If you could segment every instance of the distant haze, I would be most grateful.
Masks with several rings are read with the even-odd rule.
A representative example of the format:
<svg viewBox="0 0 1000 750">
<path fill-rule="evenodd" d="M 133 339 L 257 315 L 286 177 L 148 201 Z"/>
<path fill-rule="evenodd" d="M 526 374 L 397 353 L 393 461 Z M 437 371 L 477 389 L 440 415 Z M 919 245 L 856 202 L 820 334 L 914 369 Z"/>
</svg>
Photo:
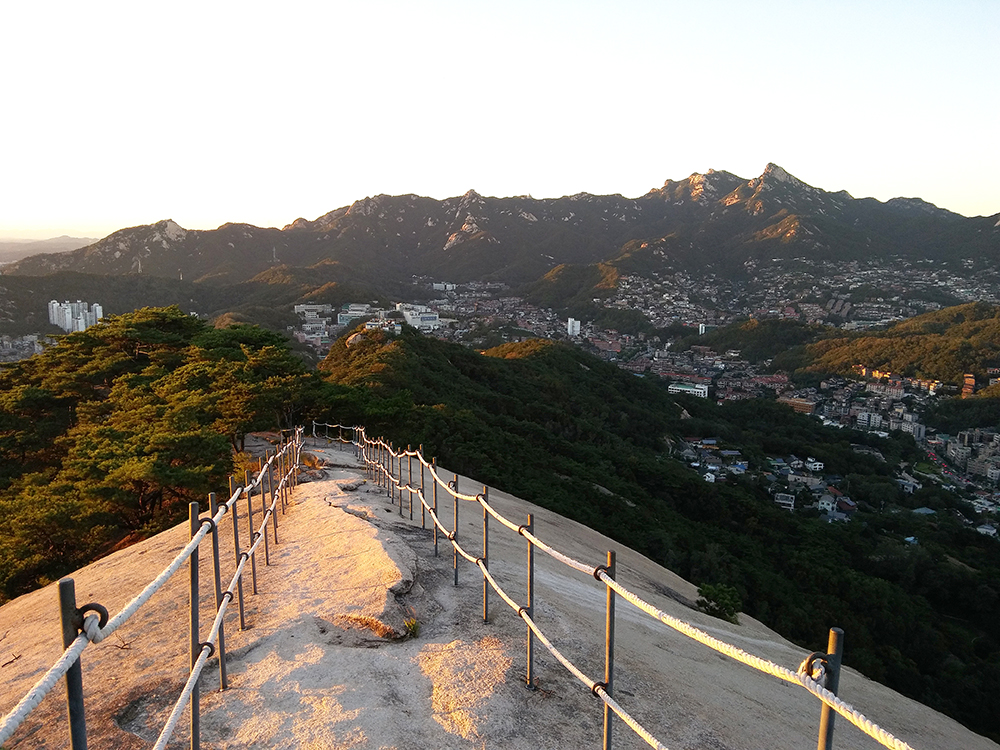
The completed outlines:
<svg viewBox="0 0 1000 750">
<path fill-rule="evenodd" d="M 177 0 L 166 14 L 155 4 L 68 5 L 53 14 L 45 4 L 7 3 L 0 13 L 0 28 L 11 30 L 0 47 L 0 67 L 17 73 L 6 78 L 3 102 L 18 113 L 0 123 L 0 136 L 9 144 L 0 194 L 0 236 L 37 238 L 82 233 L 92 237 L 170 217 L 188 229 L 210 229 L 228 221 L 280 227 L 300 217 L 313 218 L 367 196 L 413 193 L 441 200 L 474 189 L 484 196 L 556 197 L 582 192 L 636 197 L 665 182 L 714 168 L 753 176 L 772 160 L 810 184 L 876 198 L 917 197 L 967 216 L 1000 212 L 1000 149 L 994 148 L 1000 120 L 995 74 L 1000 67 L 1000 3 L 985 0 L 807 3 L 780 0 L 704 3 L 639 0 L 625 4 L 511 0 L 504 4 L 383 1 L 370 3 L 208 4 Z"/>
</svg>

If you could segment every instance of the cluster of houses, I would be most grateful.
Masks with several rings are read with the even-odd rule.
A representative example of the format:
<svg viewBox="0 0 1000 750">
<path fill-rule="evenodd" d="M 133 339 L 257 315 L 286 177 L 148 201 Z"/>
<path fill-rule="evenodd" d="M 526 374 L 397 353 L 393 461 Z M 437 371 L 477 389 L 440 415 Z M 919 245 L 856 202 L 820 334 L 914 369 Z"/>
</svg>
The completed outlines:
<svg viewBox="0 0 1000 750">
<path fill-rule="evenodd" d="M 748 463 L 738 450 L 723 450 L 719 448 L 717 438 L 705 438 L 689 437 L 684 440 L 679 452 L 681 457 L 685 460 L 694 468 L 698 469 L 705 481 L 713 483 L 722 479 L 727 475 L 744 475 L 749 469 Z"/>
<path fill-rule="evenodd" d="M 347 303 L 336 311 L 335 320 L 333 305 L 316 303 L 294 305 L 294 311 L 300 318 L 300 324 L 289 329 L 293 338 L 322 352 L 328 349 L 333 340 L 356 321 L 363 318 L 370 318 L 366 323 L 367 330 L 378 329 L 400 333 L 404 322 L 422 331 L 433 331 L 439 329 L 442 324 L 439 314 L 427 306 L 403 303 L 396 304 L 394 309 L 388 310 L 364 303 Z"/>
</svg>

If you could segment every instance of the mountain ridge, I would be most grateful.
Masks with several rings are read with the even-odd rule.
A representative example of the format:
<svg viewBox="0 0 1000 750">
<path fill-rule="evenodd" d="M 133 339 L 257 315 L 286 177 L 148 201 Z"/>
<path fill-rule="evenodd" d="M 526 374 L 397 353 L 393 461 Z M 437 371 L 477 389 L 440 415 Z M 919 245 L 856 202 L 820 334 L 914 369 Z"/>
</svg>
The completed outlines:
<svg viewBox="0 0 1000 750">
<path fill-rule="evenodd" d="M 222 283 L 243 282 L 277 264 L 308 268 L 330 260 L 338 264 L 343 280 L 407 282 L 414 275 L 428 275 L 453 281 L 494 280 L 516 285 L 536 281 L 561 263 L 586 264 L 612 261 L 630 241 L 654 243 L 664 251 L 662 265 L 693 269 L 710 262 L 725 274 L 740 274 L 744 263 L 794 255 L 845 259 L 895 255 L 953 260 L 969 257 L 992 260 L 1000 256 L 1000 216 L 965 218 L 917 198 L 896 198 L 884 202 L 811 186 L 772 162 L 752 180 L 714 169 L 671 181 L 637 198 L 583 193 L 557 198 L 485 197 L 473 190 L 441 201 L 412 194 L 369 196 L 310 220 L 301 217 L 279 229 L 227 223 L 213 230 L 187 230 L 168 219 L 148 225 L 123 229 L 77 251 L 31 256 L 4 269 L 6 274 L 43 275 L 63 270 L 118 275 L 134 273 Z"/>
</svg>

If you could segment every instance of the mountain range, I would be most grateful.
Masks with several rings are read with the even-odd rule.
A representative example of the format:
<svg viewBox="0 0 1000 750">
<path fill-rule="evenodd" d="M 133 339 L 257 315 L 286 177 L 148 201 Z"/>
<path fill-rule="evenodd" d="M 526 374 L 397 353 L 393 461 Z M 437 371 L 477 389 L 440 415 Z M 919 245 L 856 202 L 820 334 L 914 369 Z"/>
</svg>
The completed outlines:
<svg viewBox="0 0 1000 750">
<path fill-rule="evenodd" d="M 607 263 L 623 271 L 707 271 L 739 279 L 749 267 L 800 257 L 829 260 L 852 260 L 882 257 L 930 258 L 943 263 L 994 263 L 1000 253 L 1000 216 L 967 218 L 915 198 L 896 198 L 886 202 L 813 188 L 773 163 L 761 175 L 749 180 L 721 170 L 692 175 L 634 199 L 618 195 L 598 196 L 585 193 L 553 199 L 483 197 L 474 191 L 441 201 L 414 195 L 368 197 L 309 221 L 301 218 L 280 229 L 228 223 L 214 230 L 186 230 L 171 220 L 120 230 L 97 242 L 73 251 L 30 256 L 3 269 L 5 274 L 39 276 L 64 271 L 106 275 L 140 274 L 225 285 L 251 281 L 281 284 L 304 276 L 318 288 L 325 284 L 409 284 L 415 275 L 451 281 L 491 280 L 520 285 L 538 281 L 559 266 Z"/>
<path fill-rule="evenodd" d="M 41 240 L 0 239 L 0 263 L 12 262 L 26 257 L 43 253 L 56 253 L 70 251 L 90 245 L 98 241 L 96 238 L 80 238 L 63 235 L 59 237 Z"/>
</svg>

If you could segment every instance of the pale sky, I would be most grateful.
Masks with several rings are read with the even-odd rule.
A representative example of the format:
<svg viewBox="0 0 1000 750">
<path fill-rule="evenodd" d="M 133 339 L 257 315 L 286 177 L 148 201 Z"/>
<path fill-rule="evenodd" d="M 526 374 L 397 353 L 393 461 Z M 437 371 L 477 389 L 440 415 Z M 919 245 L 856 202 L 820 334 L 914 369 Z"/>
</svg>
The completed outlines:
<svg viewBox="0 0 1000 750">
<path fill-rule="evenodd" d="M 171 218 L 188 229 L 207 229 L 229 221 L 280 227 L 302 216 L 310 219 L 369 195 L 414 193 L 441 199 L 474 189 L 483 195 L 551 197 L 586 192 L 636 197 L 665 182 L 714 168 L 752 179 L 773 161 L 812 186 L 875 198 L 918 197 L 968 216 L 1000 213 L 1000 4 L 997 0 L 647 1 L 591 2 L 587 0 L 365 2 L 78 2 L 3 2 L 0 11 L 0 237 L 104 236 L 117 229 Z"/>
</svg>

